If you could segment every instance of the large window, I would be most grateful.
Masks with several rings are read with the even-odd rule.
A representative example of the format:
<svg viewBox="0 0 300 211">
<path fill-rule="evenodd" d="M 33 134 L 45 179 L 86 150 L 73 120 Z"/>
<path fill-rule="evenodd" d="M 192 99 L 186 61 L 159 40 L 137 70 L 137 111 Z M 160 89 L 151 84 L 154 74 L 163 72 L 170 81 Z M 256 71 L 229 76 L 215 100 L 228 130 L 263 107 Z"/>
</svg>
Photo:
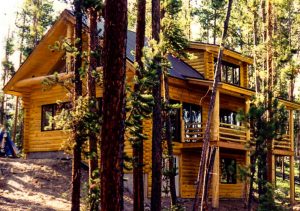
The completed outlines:
<svg viewBox="0 0 300 211">
<path fill-rule="evenodd" d="M 240 86 L 240 67 L 237 65 L 232 64 L 224 61 L 222 61 L 221 68 L 221 81 L 224 82 Z"/>
<path fill-rule="evenodd" d="M 42 109 L 41 126 L 41 131 L 47 131 L 60 130 L 61 128 L 56 126 L 56 125 L 53 120 L 55 116 L 59 114 L 63 109 L 65 110 L 69 110 L 72 108 L 72 104 L 69 102 L 63 102 L 65 103 L 55 104 L 57 103 L 53 104 L 42 105 Z M 96 105 L 99 116 L 102 116 L 102 98 L 97 98 L 97 100 Z"/>
<path fill-rule="evenodd" d="M 61 109 L 70 109 L 71 107 L 71 106 L 70 102 L 67 102 L 59 104 L 54 104 L 42 105 L 42 111 L 41 130 L 43 131 L 47 131 L 58 130 L 62 128 L 57 127 L 55 123 L 53 122 L 53 118 L 57 115 L 63 110 Z"/>
<path fill-rule="evenodd" d="M 171 122 L 172 140 L 175 141 L 180 142 L 181 140 L 181 132 L 180 115 L 180 108 L 173 108 L 175 109 L 171 109 L 170 116 Z M 180 102 L 179 101 L 171 100 L 170 99 L 170 104 L 180 104 Z"/>
<path fill-rule="evenodd" d="M 185 141 L 190 142 L 190 141 L 194 142 L 198 140 L 201 136 L 202 133 L 201 132 L 202 114 L 201 107 L 198 105 L 187 103 L 183 103 L 183 118 L 185 130 Z"/>
<path fill-rule="evenodd" d="M 237 175 L 236 160 L 231 158 L 221 158 L 220 162 L 221 174 L 221 179 L 220 177 L 221 183 L 226 184 L 235 184 L 237 183 L 236 178 Z"/>
<path fill-rule="evenodd" d="M 239 120 L 238 122 L 237 116 L 237 112 L 235 112 L 230 110 L 224 109 L 220 109 L 220 123 L 223 123 L 232 125 L 236 125 L 241 126 L 241 122 Z"/>
</svg>

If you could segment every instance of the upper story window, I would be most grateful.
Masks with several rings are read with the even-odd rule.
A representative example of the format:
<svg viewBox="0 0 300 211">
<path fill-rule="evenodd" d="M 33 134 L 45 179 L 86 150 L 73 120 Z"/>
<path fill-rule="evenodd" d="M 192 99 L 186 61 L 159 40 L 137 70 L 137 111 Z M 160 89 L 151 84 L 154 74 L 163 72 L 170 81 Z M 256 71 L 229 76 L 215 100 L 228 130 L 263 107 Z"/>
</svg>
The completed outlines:
<svg viewBox="0 0 300 211">
<path fill-rule="evenodd" d="M 200 106 L 198 105 L 187 103 L 183 103 L 182 110 L 183 119 L 184 123 L 185 135 L 184 140 L 185 138 L 185 142 L 191 142 L 189 141 L 195 142 L 200 139 L 202 135 L 201 131 L 202 125 L 202 110 Z"/>
<path fill-rule="evenodd" d="M 202 114 L 201 107 L 198 105 L 187 103 L 183 103 L 183 119 L 185 124 L 188 125 L 188 124 L 193 125 L 201 125 L 202 119 Z"/>
<path fill-rule="evenodd" d="M 174 141 L 180 142 L 181 140 L 181 132 L 180 115 L 180 108 L 175 108 L 177 109 L 172 109 L 170 112 L 171 125 L 172 139 Z M 180 104 L 180 102 L 179 101 L 171 100 L 170 99 L 170 104 Z"/>
<path fill-rule="evenodd" d="M 221 81 L 224 82 L 239 86 L 240 84 L 240 66 L 233 64 L 228 62 L 222 61 L 221 68 Z"/>
<path fill-rule="evenodd" d="M 241 122 L 239 120 L 238 122 L 237 116 L 237 112 L 225 109 L 220 109 L 220 121 L 221 125 L 223 123 L 233 125 L 241 126 Z M 223 124 L 222 126 L 224 126 Z"/>
</svg>

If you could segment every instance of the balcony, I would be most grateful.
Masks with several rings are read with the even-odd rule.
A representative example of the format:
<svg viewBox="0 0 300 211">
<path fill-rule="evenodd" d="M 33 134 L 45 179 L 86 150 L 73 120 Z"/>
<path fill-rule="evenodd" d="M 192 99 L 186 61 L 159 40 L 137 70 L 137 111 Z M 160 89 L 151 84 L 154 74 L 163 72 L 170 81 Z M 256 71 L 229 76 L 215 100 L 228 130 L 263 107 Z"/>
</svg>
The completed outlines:
<svg viewBox="0 0 300 211">
<path fill-rule="evenodd" d="M 239 126 L 231 124 L 220 123 L 219 128 L 219 140 L 222 142 L 227 142 L 245 145 L 247 141 L 246 136 L 246 128 L 242 126 Z M 205 131 L 205 126 L 201 123 L 184 123 L 184 128 L 183 143 L 202 143 Z"/>
<path fill-rule="evenodd" d="M 245 127 L 231 124 L 221 123 L 220 122 L 219 133 L 219 137 L 220 141 L 226 142 L 230 142 L 242 144 L 246 144 L 247 143 L 246 132 L 247 132 Z"/>
<path fill-rule="evenodd" d="M 243 126 L 234 125 L 232 124 L 220 123 L 219 128 L 219 145 L 224 147 L 228 146 L 234 147 L 239 145 L 238 149 L 245 149 L 248 142 L 247 137 L 247 128 Z M 205 131 L 205 126 L 201 123 L 184 123 L 184 131 L 183 139 L 184 147 L 190 148 L 191 147 L 202 147 L 203 139 Z M 289 135 L 285 134 L 279 139 L 273 140 L 273 146 L 274 150 L 288 151 L 291 150 L 291 141 Z M 251 146 L 254 147 L 253 141 L 251 141 Z M 250 139 L 252 139 L 252 132 L 251 134 Z"/>
</svg>

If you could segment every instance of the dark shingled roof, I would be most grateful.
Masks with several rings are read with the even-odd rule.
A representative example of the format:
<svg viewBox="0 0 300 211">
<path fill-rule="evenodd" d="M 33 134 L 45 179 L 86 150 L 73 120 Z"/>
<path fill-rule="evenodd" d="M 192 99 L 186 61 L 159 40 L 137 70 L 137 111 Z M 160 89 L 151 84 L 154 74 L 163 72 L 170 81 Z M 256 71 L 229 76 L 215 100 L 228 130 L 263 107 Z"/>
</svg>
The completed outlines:
<svg viewBox="0 0 300 211">
<path fill-rule="evenodd" d="M 173 77 L 181 79 L 192 78 L 200 79 L 204 79 L 204 76 L 201 74 L 196 70 L 187 64 L 183 61 L 169 54 L 168 59 L 171 64 L 170 75 Z M 127 59 L 128 59 L 132 62 L 134 62 L 134 55 L 131 53 L 135 50 L 136 42 L 135 44 L 136 38 L 136 33 L 128 30 L 127 35 L 127 46 L 126 53 Z M 147 45 L 147 41 L 145 41 L 145 45 Z"/>
</svg>

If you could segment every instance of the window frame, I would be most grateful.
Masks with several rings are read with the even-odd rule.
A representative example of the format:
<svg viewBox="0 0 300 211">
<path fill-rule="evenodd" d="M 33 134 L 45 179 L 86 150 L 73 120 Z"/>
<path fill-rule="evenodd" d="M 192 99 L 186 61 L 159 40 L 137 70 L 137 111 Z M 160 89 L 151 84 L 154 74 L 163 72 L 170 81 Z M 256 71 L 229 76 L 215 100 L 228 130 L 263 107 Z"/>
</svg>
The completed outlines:
<svg viewBox="0 0 300 211">
<path fill-rule="evenodd" d="M 59 103 L 46 104 L 42 105 L 41 110 L 41 130 L 42 132 L 51 131 L 62 130 L 62 128 L 57 128 L 54 122 L 53 124 L 52 124 L 50 129 L 45 129 L 45 127 L 48 127 L 44 125 L 45 118 L 44 112 L 44 108 L 48 106 L 49 108 L 51 105 L 52 113 L 52 118 L 54 118 L 57 113 L 63 109 L 69 109 L 72 107 L 67 107 L 72 104 L 71 103 L 70 101 L 64 102 L 57 104 Z"/>
<path fill-rule="evenodd" d="M 220 178 L 220 183 L 223 184 L 237 184 L 237 160 L 236 158 L 226 157 L 221 157 L 220 160 L 220 173 L 221 171 Z M 232 164 L 227 165 L 229 164 L 227 163 L 232 163 L 233 160 L 234 162 L 234 171 L 235 171 L 233 175 L 231 176 L 232 181 L 230 181 L 228 180 L 229 176 L 227 175 L 229 172 L 228 168 L 230 167 L 228 166 Z M 225 168 L 227 177 L 226 175 L 226 181 L 223 180 L 223 176 L 224 174 L 222 166 L 223 164 L 222 160 L 224 160 Z M 230 161 L 232 162 L 229 162 Z"/>
<path fill-rule="evenodd" d="M 221 70 L 219 78 L 220 83 L 221 82 L 223 82 L 237 86 L 241 86 L 241 70 L 240 65 L 238 65 L 222 60 L 221 65 Z M 236 71 L 234 70 L 238 69 L 238 81 L 236 81 Z M 229 79 L 229 67 L 231 71 L 231 82 Z M 216 65 L 217 60 L 215 57 L 215 67 Z M 223 72 L 223 71 L 225 68 L 225 78 Z M 223 79 L 224 77 L 225 79 L 225 80 Z"/>
<path fill-rule="evenodd" d="M 181 108 L 177 108 L 179 109 L 171 109 L 173 110 L 177 110 L 175 115 L 170 114 L 171 124 L 171 128 L 172 142 L 181 142 L 182 135 L 181 132 Z M 178 100 L 170 99 L 169 103 L 172 104 L 180 104 L 182 103 Z M 174 123 L 175 121 L 175 125 Z M 173 129 L 174 127 L 174 131 Z"/>
<path fill-rule="evenodd" d="M 226 109 L 220 108 L 219 115 L 219 122 L 221 123 L 228 124 L 232 125 L 241 126 L 242 124 L 241 122 L 237 120 L 238 112 L 230 110 L 231 109 Z M 228 114 L 233 114 L 235 119 L 233 120 L 233 124 L 232 123 L 228 123 L 228 119 L 227 121 L 222 121 L 222 117 L 223 119 L 226 115 L 228 118 Z"/>
<path fill-rule="evenodd" d="M 41 106 L 41 132 L 52 131 L 56 130 L 55 128 L 55 124 L 53 123 L 49 129 L 46 129 L 44 128 L 49 126 L 47 125 L 45 125 L 46 117 L 46 112 L 44 112 L 45 108 L 47 107 L 51 108 L 51 111 L 52 115 L 50 116 L 54 117 L 55 116 L 55 112 L 57 105 L 58 104 L 54 103 L 52 104 L 46 104 Z"/>
</svg>

